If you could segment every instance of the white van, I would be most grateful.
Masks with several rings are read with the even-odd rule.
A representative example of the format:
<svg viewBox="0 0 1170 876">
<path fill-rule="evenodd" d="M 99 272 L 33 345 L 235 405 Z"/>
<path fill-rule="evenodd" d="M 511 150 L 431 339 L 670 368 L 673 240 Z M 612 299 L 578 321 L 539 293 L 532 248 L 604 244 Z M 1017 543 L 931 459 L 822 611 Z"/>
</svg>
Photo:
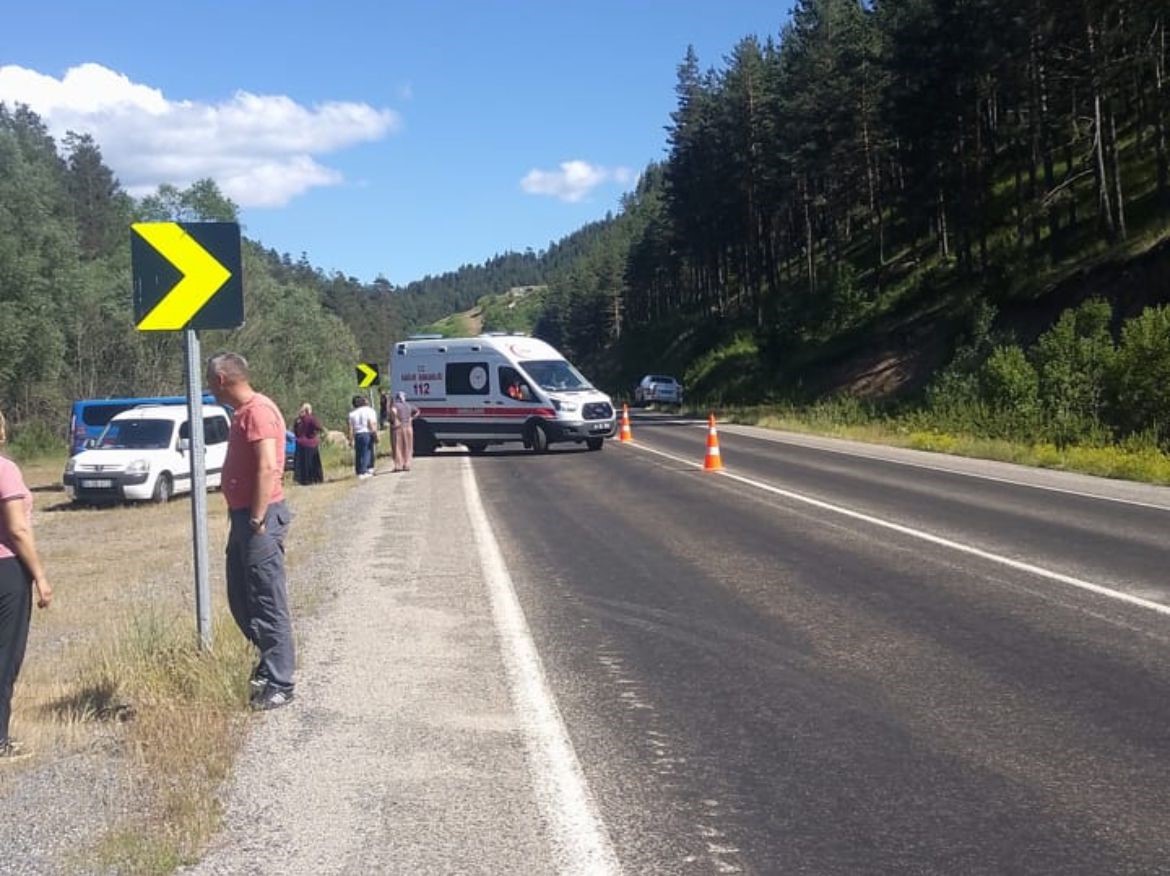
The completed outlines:
<svg viewBox="0 0 1170 876">
<path fill-rule="evenodd" d="M 67 461 L 63 481 L 69 498 L 80 503 L 105 504 L 124 501 L 147 500 L 164 503 L 173 495 L 192 490 L 187 407 L 175 405 L 142 405 L 120 413 L 111 419 L 99 437 L 86 440 L 85 449 Z M 230 427 L 229 415 L 223 407 L 206 404 L 203 408 L 206 475 L 209 488 L 219 486 Z"/>
<path fill-rule="evenodd" d="M 617 423 L 611 398 L 594 388 L 552 345 L 526 336 L 491 333 L 472 338 L 432 338 L 403 340 L 392 345 L 389 369 L 394 393 L 402 391 L 420 413 L 414 424 L 416 453 L 426 454 L 443 444 L 463 443 L 473 453 L 481 453 L 490 443 L 519 442 L 537 452 L 544 452 L 554 442 L 584 443 L 590 450 L 601 450 L 605 438 L 614 436 Z"/>
</svg>

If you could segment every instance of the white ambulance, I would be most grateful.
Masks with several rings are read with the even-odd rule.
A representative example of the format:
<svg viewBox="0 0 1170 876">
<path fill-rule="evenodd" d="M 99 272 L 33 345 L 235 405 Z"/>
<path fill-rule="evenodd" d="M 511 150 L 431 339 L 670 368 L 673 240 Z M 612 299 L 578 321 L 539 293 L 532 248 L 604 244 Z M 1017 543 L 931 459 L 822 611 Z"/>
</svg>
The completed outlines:
<svg viewBox="0 0 1170 876">
<path fill-rule="evenodd" d="M 617 424 L 612 399 L 592 386 L 552 345 L 523 335 L 490 333 L 471 338 L 414 337 L 392 345 L 389 367 L 393 393 L 401 391 L 420 412 L 414 423 L 416 453 L 427 454 L 442 444 L 463 444 L 473 453 L 482 453 L 488 445 L 516 441 L 538 453 L 546 451 L 550 444 L 560 442 L 584 443 L 590 450 L 601 450 L 605 438 L 614 436 Z"/>
</svg>

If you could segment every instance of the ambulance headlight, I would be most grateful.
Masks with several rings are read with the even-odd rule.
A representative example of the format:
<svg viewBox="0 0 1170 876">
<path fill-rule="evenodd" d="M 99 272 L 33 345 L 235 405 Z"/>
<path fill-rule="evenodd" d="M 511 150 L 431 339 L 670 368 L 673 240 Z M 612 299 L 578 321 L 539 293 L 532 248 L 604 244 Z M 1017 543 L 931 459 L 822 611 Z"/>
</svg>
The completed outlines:
<svg viewBox="0 0 1170 876">
<path fill-rule="evenodd" d="M 553 399 L 553 405 L 556 410 L 568 413 L 577 412 L 580 408 L 579 404 L 576 402 Z"/>
<path fill-rule="evenodd" d="M 125 470 L 127 474 L 144 474 L 149 472 L 150 468 L 150 462 L 146 459 L 140 459 L 132 462 L 127 466 Z"/>
</svg>

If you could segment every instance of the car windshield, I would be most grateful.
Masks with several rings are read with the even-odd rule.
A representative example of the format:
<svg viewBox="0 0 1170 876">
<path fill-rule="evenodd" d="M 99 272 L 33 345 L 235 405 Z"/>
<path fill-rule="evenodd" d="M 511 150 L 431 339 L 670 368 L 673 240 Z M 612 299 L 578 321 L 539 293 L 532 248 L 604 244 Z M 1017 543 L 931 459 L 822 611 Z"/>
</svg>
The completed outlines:
<svg viewBox="0 0 1170 876">
<path fill-rule="evenodd" d="M 99 448 L 116 449 L 164 449 L 170 446 L 174 423 L 172 420 L 140 419 L 111 420 L 96 443 Z"/>
<path fill-rule="evenodd" d="M 593 389 L 587 380 L 570 364 L 564 360 L 530 360 L 522 363 L 523 368 L 535 383 L 545 390 L 554 391 L 579 391 Z"/>
</svg>

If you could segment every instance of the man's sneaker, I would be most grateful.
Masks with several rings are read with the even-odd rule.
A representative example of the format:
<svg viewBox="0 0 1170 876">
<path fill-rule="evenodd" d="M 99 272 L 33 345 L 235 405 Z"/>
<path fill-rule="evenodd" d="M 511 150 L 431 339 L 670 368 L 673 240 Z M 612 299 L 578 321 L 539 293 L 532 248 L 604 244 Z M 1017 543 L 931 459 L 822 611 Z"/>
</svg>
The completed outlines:
<svg viewBox="0 0 1170 876">
<path fill-rule="evenodd" d="M 0 744 L 0 764 L 13 762 L 27 758 L 29 754 L 20 743 L 9 738 Z"/>
<path fill-rule="evenodd" d="M 253 698 L 250 705 L 254 711 L 265 711 L 279 708 L 293 701 L 294 693 L 290 690 L 282 690 L 268 687 L 263 693 Z"/>
<path fill-rule="evenodd" d="M 249 682 L 250 688 L 254 691 L 265 688 L 268 682 L 267 677 L 261 673 L 259 664 L 250 674 Z"/>
</svg>

